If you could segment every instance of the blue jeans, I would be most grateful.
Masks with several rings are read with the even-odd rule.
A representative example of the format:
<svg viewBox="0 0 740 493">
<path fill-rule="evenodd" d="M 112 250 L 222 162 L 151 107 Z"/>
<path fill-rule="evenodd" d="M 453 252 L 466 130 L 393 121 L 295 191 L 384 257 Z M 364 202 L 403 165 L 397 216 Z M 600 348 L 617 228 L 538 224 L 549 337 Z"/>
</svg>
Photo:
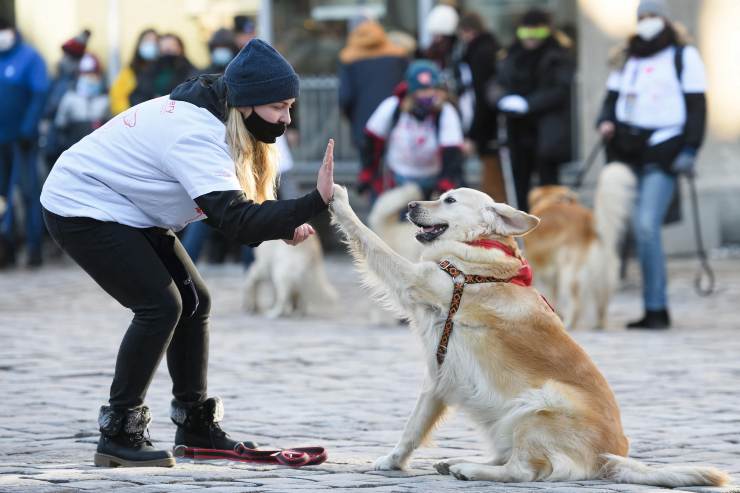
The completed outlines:
<svg viewBox="0 0 740 493">
<path fill-rule="evenodd" d="M 675 190 L 677 181 L 676 176 L 670 174 L 655 166 L 647 165 L 638 176 L 638 193 L 632 220 L 638 254 L 642 272 L 644 306 L 646 310 L 662 310 L 667 308 L 667 298 L 666 291 L 667 285 L 666 262 L 662 246 L 661 229 Z"/>
<path fill-rule="evenodd" d="M 25 209 L 26 229 L 26 241 L 30 255 L 40 255 L 43 230 L 40 199 L 40 189 L 38 165 L 38 149 L 35 145 L 30 149 L 26 151 L 21 150 L 18 145 L 11 143 L 6 144 L 0 144 L 0 195 L 7 196 L 7 210 L 0 223 L 0 235 L 12 243 L 14 238 L 16 212 L 12 198 L 13 189 L 17 186 L 21 192 Z"/>
<path fill-rule="evenodd" d="M 210 238 L 211 232 L 211 228 L 203 221 L 197 221 L 188 225 L 182 237 L 182 244 L 194 263 L 198 261 L 204 245 L 206 241 Z M 241 258 L 244 268 L 247 268 L 254 260 L 253 248 L 245 245 L 241 249 Z"/>
</svg>

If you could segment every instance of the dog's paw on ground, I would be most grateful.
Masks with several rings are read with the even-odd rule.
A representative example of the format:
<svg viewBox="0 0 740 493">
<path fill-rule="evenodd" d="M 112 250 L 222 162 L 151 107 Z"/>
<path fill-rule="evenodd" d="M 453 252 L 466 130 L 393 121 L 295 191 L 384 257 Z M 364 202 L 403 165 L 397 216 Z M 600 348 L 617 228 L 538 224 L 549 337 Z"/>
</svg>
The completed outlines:
<svg viewBox="0 0 740 493">
<path fill-rule="evenodd" d="M 446 461 L 442 461 L 435 463 L 434 466 L 433 466 L 439 474 L 445 475 L 449 475 L 450 473 L 450 469 L 451 465 Z"/>
<path fill-rule="evenodd" d="M 468 464 L 464 463 L 462 464 L 456 464 L 449 467 L 449 474 L 450 474 L 457 479 L 466 481 L 471 480 L 476 480 L 476 468 L 479 467 L 475 464 Z"/>
<path fill-rule="evenodd" d="M 373 466 L 374 470 L 383 471 L 402 470 L 402 465 L 398 463 L 392 453 L 388 455 L 379 458 L 375 461 Z"/>
</svg>

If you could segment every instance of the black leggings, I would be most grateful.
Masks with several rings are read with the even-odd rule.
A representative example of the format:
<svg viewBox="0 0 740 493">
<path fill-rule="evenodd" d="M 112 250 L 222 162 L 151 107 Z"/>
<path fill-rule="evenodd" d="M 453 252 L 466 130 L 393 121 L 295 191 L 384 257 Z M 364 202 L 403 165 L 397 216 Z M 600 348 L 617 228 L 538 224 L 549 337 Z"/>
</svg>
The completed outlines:
<svg viewBox="0 0 740 493">
<path fill-rule="evenodd" d="M 113 222 L 104 222 L 87 218 L 65 218 L 44 210 L 44 220 L 52 237 L 103 289 L 120 303 L 133 311 L 134 317 L 122 341 L 117 358 L 114 377 L 110 391 L 110 406 L 119 409 L 130 409 L 142 405 L 150 382 L 165 352 L 175 398 L 184 402 L 202 401 L 207 398 L 208 328 L 210 297 L 202 278 L 178 239 L 171 231 L 158 228 L 139 229 Z"/>
</svg>

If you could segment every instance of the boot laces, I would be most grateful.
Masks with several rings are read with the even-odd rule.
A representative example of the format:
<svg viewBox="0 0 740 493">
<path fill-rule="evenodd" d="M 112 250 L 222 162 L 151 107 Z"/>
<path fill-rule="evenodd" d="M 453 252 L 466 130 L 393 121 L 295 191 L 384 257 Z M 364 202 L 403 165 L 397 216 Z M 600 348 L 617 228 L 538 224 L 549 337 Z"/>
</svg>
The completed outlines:
<svg viewBox="0 0 740 493">
<path fill-rule="evenodd" d="M 151 446 L 152 444 L 151 439 L 148 428 L 143 431 L 134 433 L 129 435 L 129 440 L 133 446 L 139 447 L 145 445 Z"/>
</svg>

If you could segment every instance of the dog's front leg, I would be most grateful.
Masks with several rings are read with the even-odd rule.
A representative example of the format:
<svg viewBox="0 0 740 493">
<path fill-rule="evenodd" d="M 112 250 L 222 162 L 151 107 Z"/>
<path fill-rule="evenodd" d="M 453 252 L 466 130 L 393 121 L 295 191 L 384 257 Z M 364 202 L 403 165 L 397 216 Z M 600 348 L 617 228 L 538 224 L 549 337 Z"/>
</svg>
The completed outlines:
<svg viewBox="0 0 740 493">
<path fill-rule="evenodd" d="M 391 453 L 376 460 L 374 466 L 375 470 L 395 470 L 404 468 L 414 450 L 422 444 L 444 413 L 446 407 L 445 403 L 434 394 L 427 382 L 417 401 L 414 409 L 407 422 L 401 438 Z"/>
<path fill-rule="evenodd" d="M 422 290 L 431 290 L 435 286 L 441 284 L 429 282 L 429 276 L 446 276 L 433 264 L 426 265 L 413 263 L 395 252 L 386 244 L 371 230 L 360 221 L 350 206 L 346 189 L 335 184 L 333 202 L 331 208 L 333 222 L 338 225 L 347 240 L 352 255 L 358 263 L 363 265 L 363 269 L 369 272 L 396 299 L 405 299 L 409 295 L 414 296 L 428 302 L 435 301 L 440 294 L 430 292 L 422 295 Z M 447 288 L 449 283 L 440 283 Z M 410 290 L 410 286 L 417 289 Z"/>
</svg>

